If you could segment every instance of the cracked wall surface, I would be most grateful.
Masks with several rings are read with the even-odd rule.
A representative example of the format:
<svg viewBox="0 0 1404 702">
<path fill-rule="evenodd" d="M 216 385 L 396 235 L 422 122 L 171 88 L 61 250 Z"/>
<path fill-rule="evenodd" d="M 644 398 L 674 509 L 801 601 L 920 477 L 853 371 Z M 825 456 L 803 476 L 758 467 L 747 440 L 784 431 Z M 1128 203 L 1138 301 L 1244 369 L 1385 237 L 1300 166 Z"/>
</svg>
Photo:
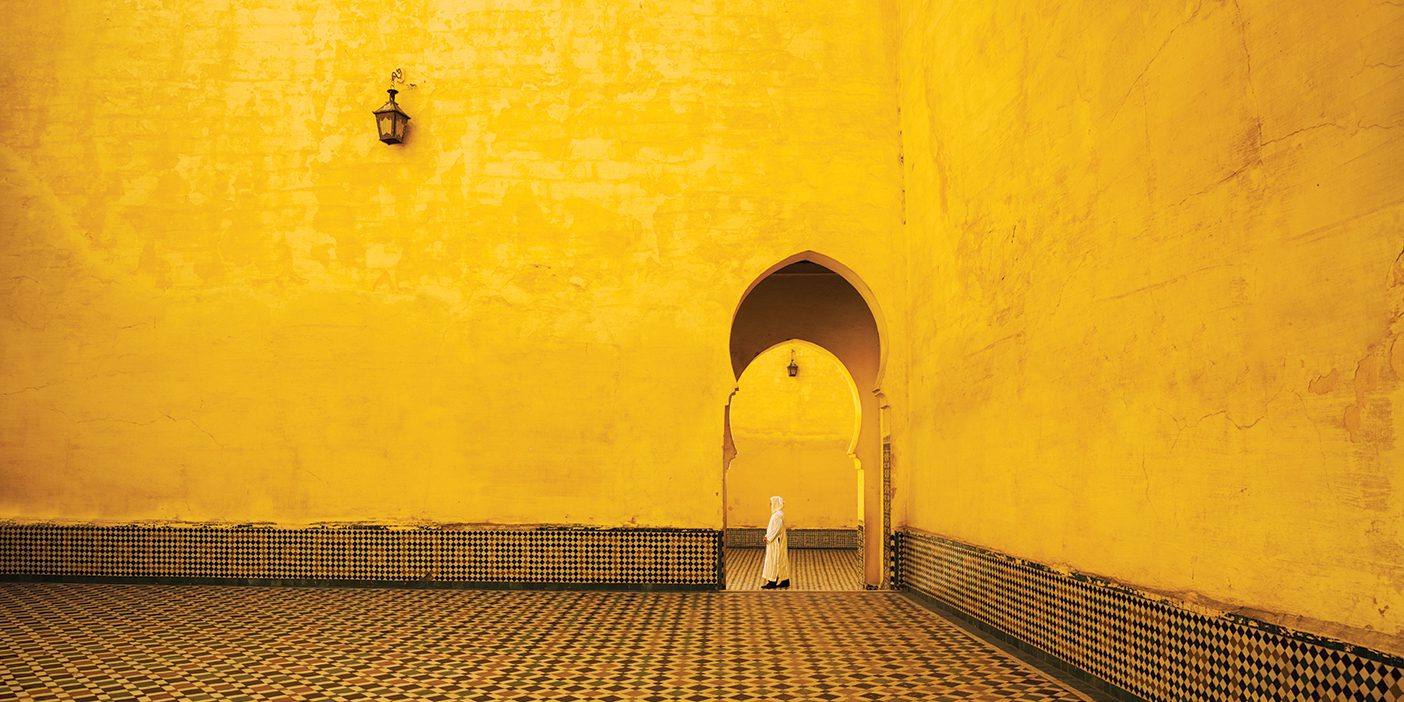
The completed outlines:
<svg viewBox="0 0 1404 702">
<path fill-rule="evenodd" d="M 0 503 L 0 519 L 73 521 L 343 521 L 720 527 L 722 411 L 735 381 L 727 348 L 733 312 L 750 282 L 776 262 L 806 249 L 823 252 L 859 272 L 883 300 L 899 297 L 900 169 L 897 156 L 895 9 L 890 3 L 536 0 L 368 5 L 340 2 L 199 2 L 124 8 L 82 0 L 67 0 L 5 13 L 6 33 L 24 40 L 0 44 L 6 137 L 0 151 Z M 372 115 L 397 68 L 400 105 L 412 116 L 407 143 L 390 148 L 377 141 Z"/>
<path fill-rule="evenodd" d="M 900 5 L 901 97 L 909 253 L 912 423 L 898 499 L 907 523 L 954 538 L 1311 631 L 1404 653 L 1404 457 L 1401 453 L 1404 281 L 1404 8 L 1395 3 L 1353 2 L 1333 5 L 1247 1 L 1132 4 L 908 1 Z"/>
</svg>

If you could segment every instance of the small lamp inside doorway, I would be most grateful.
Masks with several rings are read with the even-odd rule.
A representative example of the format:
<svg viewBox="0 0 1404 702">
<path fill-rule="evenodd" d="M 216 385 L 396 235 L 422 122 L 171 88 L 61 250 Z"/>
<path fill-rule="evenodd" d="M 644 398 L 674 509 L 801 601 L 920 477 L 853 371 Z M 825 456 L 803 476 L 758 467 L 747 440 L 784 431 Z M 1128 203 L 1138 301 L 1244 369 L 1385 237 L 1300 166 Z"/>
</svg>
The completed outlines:
<svg viewBox="0 0 1404 702">
<path fill-rule="evenodd" d="M 787 367 L 789 377 L 796 377 L 799 371 L 799 368 L 794 357 L 794 352 L 792 349 L 790 362 Z"/>
<path fill-rule="evenodd" d="M 398 91 L 392 88 L 388 90 L 389 98 L 388 102 L 374 112 L 380 140 L 387 144 L 398 144 L 403 142 L 410 116 L 402 110 L 395 100 Z"/>
</svg>

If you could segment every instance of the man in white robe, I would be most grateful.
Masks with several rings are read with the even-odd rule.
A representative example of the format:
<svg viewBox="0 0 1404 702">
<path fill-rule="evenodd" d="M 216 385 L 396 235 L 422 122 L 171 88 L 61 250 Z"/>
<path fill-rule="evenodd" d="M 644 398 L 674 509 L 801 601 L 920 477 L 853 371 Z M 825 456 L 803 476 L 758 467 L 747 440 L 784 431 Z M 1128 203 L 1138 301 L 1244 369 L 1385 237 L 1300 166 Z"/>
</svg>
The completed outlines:
<svg viewBox="0 0 1404 702">
<path fill-rule="evenodd" d="M 790 584 L 790 564 L 788 556 L 788 542 L 783 510 L 783 499 L 777 495 L 770 498 L 771 515 L 765 536 L 766 547 L 761 578 L 765 581 L 761 589 L 771 589 L 788 588 Z"/>
</svg>

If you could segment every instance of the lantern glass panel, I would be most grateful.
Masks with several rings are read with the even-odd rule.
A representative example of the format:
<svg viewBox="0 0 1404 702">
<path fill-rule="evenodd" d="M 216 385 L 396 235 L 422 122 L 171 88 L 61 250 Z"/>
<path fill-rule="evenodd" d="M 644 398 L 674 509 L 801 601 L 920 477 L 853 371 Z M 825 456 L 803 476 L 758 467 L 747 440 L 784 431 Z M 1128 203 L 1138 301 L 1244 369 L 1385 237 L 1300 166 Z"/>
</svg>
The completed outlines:
<svg viewBox="0 0 1404 702">
<path fill-rule="evenodd" d="M 378 134 L 381 141 L 387 144 L 398 144 L 402 142 L 405 134 L 409 116 L 401 110 L 394 100 L 394 96 L 398 91 L 389 89 L 390 100 L 374 112 Z"/>
</svg>

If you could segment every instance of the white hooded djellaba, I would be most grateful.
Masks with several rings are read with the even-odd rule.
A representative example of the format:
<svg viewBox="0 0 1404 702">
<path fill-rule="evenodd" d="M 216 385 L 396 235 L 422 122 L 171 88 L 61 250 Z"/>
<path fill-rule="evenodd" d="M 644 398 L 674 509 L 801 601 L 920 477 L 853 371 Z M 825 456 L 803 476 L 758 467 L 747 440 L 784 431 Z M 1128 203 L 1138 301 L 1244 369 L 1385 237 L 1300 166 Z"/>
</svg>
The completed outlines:
<svg viewBox="0 0 1404 702">
<path fill-rule="evenodd" d="M 770 499 L 771 515 L 765 537 L 766 546 L 762 571 L 762 579 L 767 582 L 779 582 L 788 581 L 791 576 L 788 554 L 788 542 L 783 510 L 783 498 L 773 495 Z"/>
</svg>

